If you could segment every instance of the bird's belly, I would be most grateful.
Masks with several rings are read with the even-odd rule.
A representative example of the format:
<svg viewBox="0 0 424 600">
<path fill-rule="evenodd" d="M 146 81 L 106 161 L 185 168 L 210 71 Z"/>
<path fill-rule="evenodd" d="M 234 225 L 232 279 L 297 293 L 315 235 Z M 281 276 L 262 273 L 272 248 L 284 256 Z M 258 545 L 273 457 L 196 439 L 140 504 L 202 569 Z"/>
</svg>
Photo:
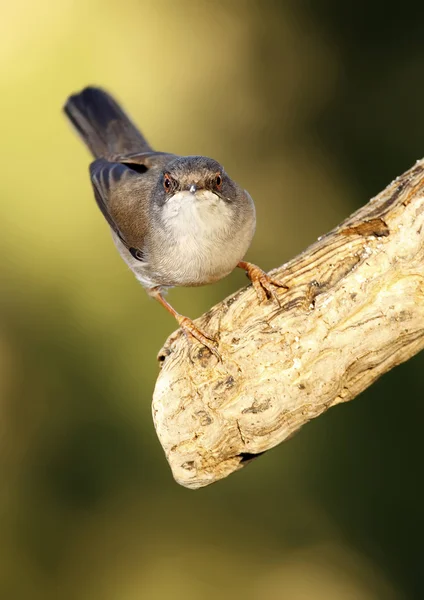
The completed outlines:
<svg viewBox="0 0 424 600">
<path fill-rule="evenodd" d="M 161 253 L 160 265 L 152 265 L 153 270 L 159 275 L 163 281 L 162 285 L 177 286 L 199 286 L 217 281 L 231 273 L 244 256 L 250 244 L 253 234 L 253 227 L 247 223 L 246 226 L 235 232 L 230 228 L 211 230 L 210 226 L 203 231 L 198 227 L 188 232 L 179 232 L 178 242 L 168 246 L 167 250 Z"/>
<path fill-rule="evenodd" d="M 165 206 L 163 217 L 164 228 L 155 238 L 155 243 L 162 248 L 161 252 L 152 252 L 151 256 L 160 257 L 159 261 L 151 265 L 153 270 L 163 281 L 162 285 L 177 286 L 199 286 L 219 280 L 229 274 L 243 257 L 252 239 L 254 227 L 254 220 L 248 220 L 244 223 L 235 227 L 233 209 L 222 200 L 210 192 L 204 192 L 200 199 L 194 201 L 192 195 L 187 192 L 183 192 L 176 195 L 170 205 Z"/>
<path fill-rule="evenodd" d="M 234 269 L 247 251 L 237 240 L 217 241 L 190 236 L 180 240 L 178 244 L 174 246 L 166 262 L 163 266 L 163 271 L 167 273 L 166 279 L 172 281 L 171 285 L 190 286 L 204 285 L 218 280 L 226 276 Z"/>
</svg>

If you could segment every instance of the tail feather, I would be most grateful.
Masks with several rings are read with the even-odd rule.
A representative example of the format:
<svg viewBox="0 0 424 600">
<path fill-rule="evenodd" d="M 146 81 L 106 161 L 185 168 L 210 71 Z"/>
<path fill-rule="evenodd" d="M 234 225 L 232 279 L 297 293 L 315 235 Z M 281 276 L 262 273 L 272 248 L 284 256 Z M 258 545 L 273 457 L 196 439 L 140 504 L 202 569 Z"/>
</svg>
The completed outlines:
<svg viewBox="0 0 424 600">
<path fill-rule="evenodd" d="M 64 107 L 64 111 L 92 153 L 95 158 L 108 158 L 118 154 L 126 154 L 151 151 L 153 150 L 140 132 L 113 98 L 103 90 L 93 87 L 87 87 L 80 93 L 70 96 Z"/>
</svg>

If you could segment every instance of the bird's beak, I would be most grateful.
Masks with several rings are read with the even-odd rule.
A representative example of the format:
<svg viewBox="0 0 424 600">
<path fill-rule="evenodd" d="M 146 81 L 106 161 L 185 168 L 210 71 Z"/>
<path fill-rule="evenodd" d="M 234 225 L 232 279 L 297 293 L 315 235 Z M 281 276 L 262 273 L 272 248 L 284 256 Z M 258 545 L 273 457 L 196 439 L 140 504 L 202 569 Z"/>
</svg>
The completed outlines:
<svg viewBox="0 0 424 600">
<path fill-rule="evenodd" d="M 197 186 L 194 184 L 192 184 L 189 189 L 190 193 L 194 194 L 197 190 Z"/>
</svg>

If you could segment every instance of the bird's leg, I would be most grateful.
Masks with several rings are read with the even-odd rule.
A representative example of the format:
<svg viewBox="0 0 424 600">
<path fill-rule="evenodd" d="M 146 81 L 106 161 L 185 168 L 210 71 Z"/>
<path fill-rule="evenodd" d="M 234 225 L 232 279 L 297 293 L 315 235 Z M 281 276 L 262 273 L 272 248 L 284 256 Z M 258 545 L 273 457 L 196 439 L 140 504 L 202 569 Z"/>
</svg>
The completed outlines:
<svg viewBox="0 0 424 600">
<path fill-rule="evenodd" d="M 264 272 L 262 269 L 252 263 L 240 261 L 237 266 L 245 270 L 256 292 L 259 302 L 265 301 L 267 298 L 271 298 L 279 305 L 281 304 L 275 291 L 273 286 L 288 289 L 286 285 Z"/>
<path fill-rule="evenodd" d="M 211 353 L 215 355 L 221 361 L 221 357 L 215 347 L 215 342 L 198 329 L 191 319 L 180 314 L 166 301 L 162 295 L 160 288 L 153 288 L 149 290 L 149 294 L 157 300 L 166 310 L 172 314 L 179 324 L 179 325 L 184 332 L 190 334 L 204 346 L 209 349 Z"/>
</svg>

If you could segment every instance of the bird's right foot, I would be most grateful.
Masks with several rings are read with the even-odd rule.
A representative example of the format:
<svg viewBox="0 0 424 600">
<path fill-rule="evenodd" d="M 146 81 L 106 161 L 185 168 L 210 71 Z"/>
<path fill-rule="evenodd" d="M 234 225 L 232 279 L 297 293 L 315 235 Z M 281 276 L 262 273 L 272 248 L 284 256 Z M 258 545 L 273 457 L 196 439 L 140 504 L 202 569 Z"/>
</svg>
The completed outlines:
<svg viewBox="0 0 424 600">
<path fill-rule="evenodd" d="M 177 314 L 175 316 L 182 330 L 192 336 L 204 346 L 220 361 L 222 361 L 222 359 L 216 348 L 216 342 L 212 339 L 207 336 L 199 329 L 196 326 L 190 318 Z"/>
</svg>

